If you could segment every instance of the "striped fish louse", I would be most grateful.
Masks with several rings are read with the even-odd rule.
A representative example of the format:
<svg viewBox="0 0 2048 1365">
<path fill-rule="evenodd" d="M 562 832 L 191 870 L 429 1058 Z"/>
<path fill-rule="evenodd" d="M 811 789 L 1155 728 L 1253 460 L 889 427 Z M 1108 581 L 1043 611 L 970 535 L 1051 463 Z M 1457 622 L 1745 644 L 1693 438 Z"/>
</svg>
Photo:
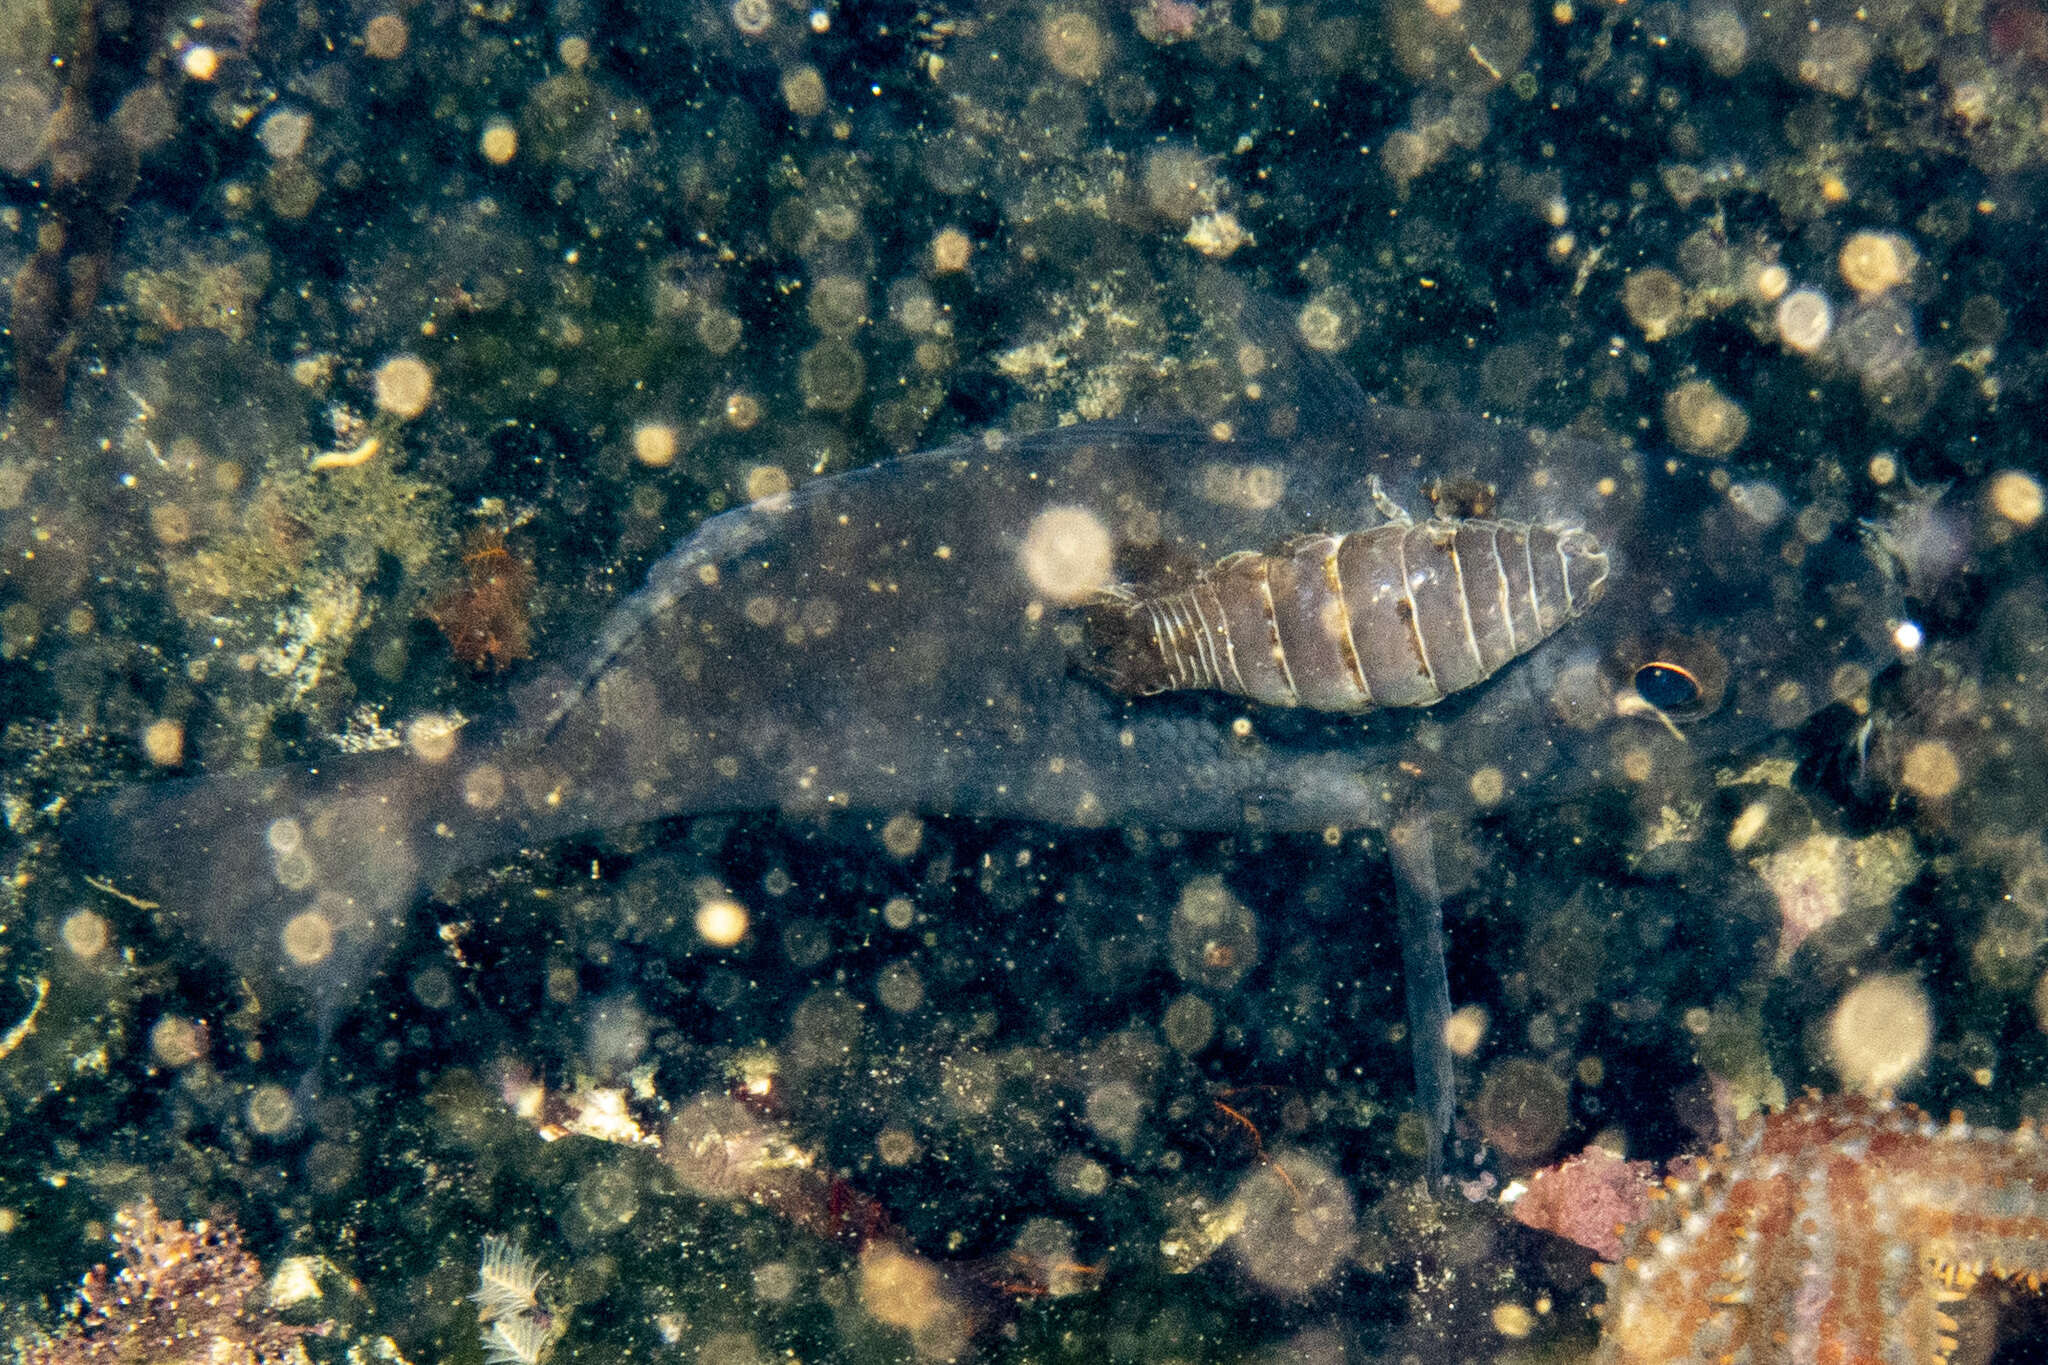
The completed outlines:
<svg viewBox="0 0 2048 1365">
<path fill-rule="evenodd" d="M 1603 592 L 1609 559 L 1596 537 L 1585 530 L 1479 518 L 1411 520 L 1403 517 L 1362 531 L 1303 536 L 1270 553 L 1242 551 L 1226 556 L 1182 588 L 1151 592 L 1120 586 L 1105 591 L 1087 610 L 1095 667 L 1113 689 L 1135 696 L 1194 689 L 1218 690 L 1269 704 L 1335 712 L 1431 705 L 1450 694 L 1476 685 L 1589 609 Z"/>
</svg>

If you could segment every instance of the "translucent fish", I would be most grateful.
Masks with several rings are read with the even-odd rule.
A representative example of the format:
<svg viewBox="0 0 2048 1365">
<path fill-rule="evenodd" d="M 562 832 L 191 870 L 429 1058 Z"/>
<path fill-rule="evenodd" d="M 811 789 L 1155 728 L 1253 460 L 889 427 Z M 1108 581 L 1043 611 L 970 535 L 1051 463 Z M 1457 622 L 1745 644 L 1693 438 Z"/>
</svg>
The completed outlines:
<svg viewBox="0 0 2048 1365">
<path fill-rule="evenodd" d="M 802 817 L 853 809 L 1012 818 L 1060 825 L 1269 830 L 1391 829 L 1417 808 L 1459 814 L 1625 782 L 1651 796 L 1857 692 L 1887 660 L 1895 593 L 1849 525 L 1766 481 L 1735 479 L 1725 467 L 1471 417 L 1368 403 L 1348 380 L 1285 356 L 1260 378 L 1259 399 L 1207 423 L 1081 425 L 1012 438 L 994 434 L 828 478 L 710 519 L 653 566 L 641 591 L 614 612 L 581 665 L 529 685 L 506 723 L 469 727 L 438 763 L 402 751 L 131 789 L 73 823 L 71 837 L 127 891 L 169 905 L 216 943 L 307 984 L 330 1013 L 353 999 L 420 888 L 451 871 L 573 833 L 689 812 L 772 807 Z M 1115 583 L 1164 593 L 1225 556 L 1373 526 L 1387 505 L 1584 531 L 1609 558 L 1601 601 L 1493 676 L 1426 707 L 1348 715 L 1199 690 L 1134 697 L 1105 686 L 1085 628 L 1085 607 Z M 1429 886 L 1426 841 L 1406 888 Z M 1434 892 L 1410 897 L 1427 921 Z"/>
</svg>

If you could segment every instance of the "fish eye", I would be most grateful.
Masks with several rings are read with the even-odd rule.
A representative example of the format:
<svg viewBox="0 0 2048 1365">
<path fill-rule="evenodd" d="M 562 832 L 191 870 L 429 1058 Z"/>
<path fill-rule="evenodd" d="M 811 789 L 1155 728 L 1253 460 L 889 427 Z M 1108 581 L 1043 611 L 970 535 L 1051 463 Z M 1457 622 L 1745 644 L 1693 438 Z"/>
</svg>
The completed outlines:
<svg viewBox="0 0 2048 1365">
<path fill-rule="evenodd" d="M 1643 701 L 1665 712 L 1688 709 L 1697 703 L 1702 693 L 1699 682 L 1684 666 L 1668 661 L 1654 661 L 1637 667 L 1633 680 L 1636 691 Z"/>
<path fill-rule="evenodd" d="M 1670 720 L 1690 720 L 1710 715 L 1721 706 L 1731 675 L 1724 655 L 1707 636 L 1677 636 L 1654 641 L 1624 641 L 1613 661 L 1620 666 L 1616 675 L 1621 685 L 1631 688 L 1639 700 Z"/>
</svg>

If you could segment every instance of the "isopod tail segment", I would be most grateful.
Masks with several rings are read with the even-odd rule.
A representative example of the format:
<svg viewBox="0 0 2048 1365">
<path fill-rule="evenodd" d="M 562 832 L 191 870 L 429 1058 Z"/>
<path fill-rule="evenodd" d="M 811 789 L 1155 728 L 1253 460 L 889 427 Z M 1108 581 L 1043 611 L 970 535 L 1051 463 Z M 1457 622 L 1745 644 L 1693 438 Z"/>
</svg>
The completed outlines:
<svg viewBox="0 0 2048 1365">
<path fill-rule="evenodd" d="M 1084 626 L 1089 647 L 1083 658 L 1084 667 L 1110 690 L 1124 696 L 1152 696 L 1171 689 L 1174 685 L 1162 668 L 1150 620 L 1137 593 L 1127 585 L 1119 584 L 1103 588 L 1083 608 Z"/>
</svg>

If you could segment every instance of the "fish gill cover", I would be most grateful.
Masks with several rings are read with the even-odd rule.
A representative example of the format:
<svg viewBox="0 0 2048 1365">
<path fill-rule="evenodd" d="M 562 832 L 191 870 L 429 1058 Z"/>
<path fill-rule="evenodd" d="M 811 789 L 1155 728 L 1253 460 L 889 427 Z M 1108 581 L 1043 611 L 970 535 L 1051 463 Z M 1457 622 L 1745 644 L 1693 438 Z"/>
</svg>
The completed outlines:
<svg viewBox="0 0 2048 1365">
<path fill-rule="evenodd" d="M 499 1354 L 1332 1360 L 1589 1348 L 1602 1289 L 1584 1259 L 1509 1223 L 1492 1197 L 1594 1139 L 1651 1161 L 1698 1149 L 1801 1088 L 1885 1090 L 2005 1128 L 2043 1112 L 2044 777 L 2039 195 L 2045 21 L 2030 5 L 1895 7 L 1089 4 L 817 7 L 733 5 L 62 6 L 22 12 L 0 34 L 0 254 L 11 279 L 10 426 L 0 450 L 0 999 L 0 1291 L 7 1334 L 86 1358 L 60 1310 L 122 1207 L 238 1228 L 311 1357 Z M 1082 599 L 1113 580 L 1168 594 L 1223 557 L 1378 524 L 1370 473 L 1406 512 L 1588 529 L 1615 561 L 1602 601 L 1530 657 L 1424 711 L 1344 717 L 1199 690 L 1125 699 L 1091 675 Z M 1459 1138 L 1451 1191 L 1418 1189 L 1429 1138 L 1411 1088 L 1388 828 L 1419 809 L 1447 922 Z M 111 868 L 65 852 L 58 836 L 191 778 L 223 814 L 261 807 L 263 842 L 237 853 L 174 821 Z M 406 773 L 433 795 L 396 822 L 384 799 L 278 816 L 284 768 Z M 549 1268 L 545 1309 L 478 1323 L 478 1251 L 499 1245 Z M 2039 1342 L 2039 1308 L 1981 1291 L 1955 1310 L 1979 1353 Z M 334 857 L 336 821 L 370 839 L 402 827 L 407 859 Z M 572 783 L 516 746 L 537 734 L 573 746 Z"/>
</svg>

